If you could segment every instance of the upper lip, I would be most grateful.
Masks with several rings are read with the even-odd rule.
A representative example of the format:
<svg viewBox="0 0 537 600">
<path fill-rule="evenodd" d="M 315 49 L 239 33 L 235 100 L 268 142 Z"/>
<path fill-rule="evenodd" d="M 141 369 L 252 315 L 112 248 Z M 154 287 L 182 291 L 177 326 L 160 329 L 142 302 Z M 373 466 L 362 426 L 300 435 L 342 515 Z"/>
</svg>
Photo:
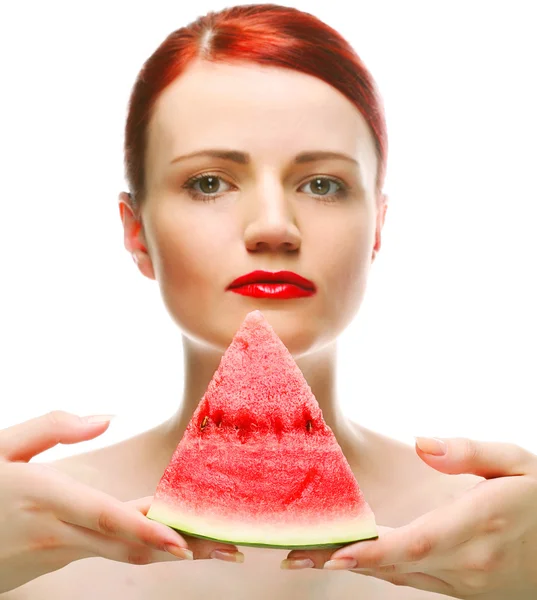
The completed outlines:
<svg viewBox="0 0 537 600">
<path fill-rule="evenodd" d="M 294 284 L 305 289 L 315 291 L 315 284 L 309 280 L 291 271 L 280 271 L 272 272 L 260 270 L 257 270 L 237 278 L 228 287 L 228 289 L 250 284 L 261 283 L 287 283 Z"/>
</svg>

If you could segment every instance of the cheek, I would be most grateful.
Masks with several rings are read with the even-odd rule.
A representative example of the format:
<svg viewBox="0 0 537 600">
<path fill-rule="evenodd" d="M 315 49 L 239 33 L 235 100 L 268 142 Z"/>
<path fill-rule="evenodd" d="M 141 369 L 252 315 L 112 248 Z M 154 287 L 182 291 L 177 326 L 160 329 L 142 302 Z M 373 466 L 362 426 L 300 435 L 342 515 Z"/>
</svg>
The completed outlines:
<svg viewBox="0 0 537 600">
<path fill-rule="evenodd" d="M 363 279 L 367 276 L 371 259 L 371 252 L 374 241 L 374 226 L 370 219 L 362 218 L 352 215 L 338 226 L 326 227 L 320 239 L 324 239 L 324 243 L 316 245 L 314 249 L 316 256 L 316 263 L 323 266 L 323 274 L 326 278 L 326 281 L 334 291 L 346 295 L 353 289 L 358 290 L 362 288 Z"/>
<path fill-rule="evenodd" d="M 164 206 L 152 221 L 152 229 L 156 256 L 154 257 L 155 267 L 160 283 L 164 286 L 169 282 L 171 286 L 180 277 L 182 290 L 184 293 L 192 282 L 198 287 L 205 282 L 214 281 L 215 277 L 222 276 L 222 270 L 225 259 L 229 254 L 230 245 L 235 234 L 232 223 L 222 215 L 213 210 L 208 205 L 183 208 L 173 208 L 166 210 Z"/>
</svg>

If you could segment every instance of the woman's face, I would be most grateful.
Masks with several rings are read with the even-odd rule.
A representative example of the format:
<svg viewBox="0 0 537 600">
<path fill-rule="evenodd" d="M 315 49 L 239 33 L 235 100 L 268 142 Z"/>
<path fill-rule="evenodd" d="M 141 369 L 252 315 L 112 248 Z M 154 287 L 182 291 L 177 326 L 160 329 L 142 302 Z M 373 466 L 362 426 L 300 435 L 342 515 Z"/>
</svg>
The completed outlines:
<svg viewBox="0 0 537 600">
<path fill-rule="evenodd" d="M 374 192 L 377 164 L 373 138 L 360 112 L 340 93 L 320 79 L 291 70 L 247 64 L 227 64 L 199 61 L 167 88 L 159 99 L 150 124 L 146 160 L 147 199 L 141 211 L 142 230 L 140 239 L 149 252 L 136 251 L 138 266 L 145 275 L 158 281 L 167 310 L 186 336 L 203 345 L 225 350 L 248 312 L 260 308 L 295 358 L 318 349 L 335 339 L 356 314 L 362 300 L 374 251 L 379 249 L 385 207 L 378 211 Z M 309 297 L 286 299 L 248 297 L 227 289 L 235 278 L 256 270 L 294 272 L 314 282 L 317 291 Z M 250 157 L 246 160 L 204 156 L 176 160 L 182 156 L 208 149 L 232 150 Z M 131 209 L 122 206 L 126 248 L 134 249 L 135 221 Z M 297 154 L 320 151 L 346 154 L 351 160 L 329 157 L 295 163 Z M 123 192 L 119 202 L 129 202 Z"/>
</svg>

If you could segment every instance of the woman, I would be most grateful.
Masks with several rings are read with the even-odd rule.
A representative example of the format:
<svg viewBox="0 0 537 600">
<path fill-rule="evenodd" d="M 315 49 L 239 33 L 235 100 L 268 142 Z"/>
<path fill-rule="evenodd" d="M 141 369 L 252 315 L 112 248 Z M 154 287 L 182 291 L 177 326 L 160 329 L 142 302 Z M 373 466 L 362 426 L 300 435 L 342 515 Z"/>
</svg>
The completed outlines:
<svg viewBox="0 0 537 600">
<path fill-rule="evenodd" d="M 381 100 L 371 77 L 356 54 L 337 33 L 309 14 L 274 5 L 239 6 L 210 14 L 171 34 L 145 64 L 132 91 L 125 135 L 126 173 L 130 191 L 118 196 L 125 244 L 143 275 L 158 282 L 167 310 L 183 332 L 185 367 L 183 398 L 177 413 L 160 426 L 114 446 L 44 465 L 25 463 L 52 445 L 92 439 L 107 429 L 107 416 L 84 420 L 58 411 L 0 432 L 0 503 L 4 517 L 0 537 L 0 590 L 2 598 L 208 598 L 216 595 L 226 598 L 436 598 L 437 592 L 463 598 L 479 592 L 484 597 L 530 598 L 535 592 L 526 557 L 535 546 L 535 523 L 528 518 L 508 540 L 517 551 L 505 558 L 486 549 L 503 546 L 507 516 L 487 510 L 485 478 L 536 467 L 531 456 L 519 449 L 481 445 L 472 463 L 465 461 L 464 448 L 479 448 L 450 441 L 445 462 L 433 441 L 422 440 L 423 449 L 437 455 L 429 457 L 353 423 L 342 412 L 335 385 L 336 339 L 356 314 L 363 297 L 369 271 L 379 249 L 388 200 L 382 191 L 386 167 L 387 139 Z M 342 548 L 336 555 L 340 560 L 323 568 L 332 553 L 244 548 L 187 538 L 144 517 L 161 476 L 223 354 L 247 313 L 260 308 L 303 371 L 382 528 L 379 540 Z M 293 272 L 313 282 L 315 295 L 287 298 L 269 286 L 254 285 L 250 294 L 239 293 L 229 285 L 244 274 L 259 270 Z M 534 479 L 523 473 L 510 506 L 519 515 L 536 500 Z M 481 535 L 463 534 L 454 527 L 469 516 L 483 524 Z M 468 510 L 480 488 L 484 521 Z M 450 548 L 429 541 L 444 526 Z M 376 567 L 361 573 L 346 559 L 360 556 L 358 566 Z M 452 513 L 441 512 L 448 503 Z"/>
</svg>

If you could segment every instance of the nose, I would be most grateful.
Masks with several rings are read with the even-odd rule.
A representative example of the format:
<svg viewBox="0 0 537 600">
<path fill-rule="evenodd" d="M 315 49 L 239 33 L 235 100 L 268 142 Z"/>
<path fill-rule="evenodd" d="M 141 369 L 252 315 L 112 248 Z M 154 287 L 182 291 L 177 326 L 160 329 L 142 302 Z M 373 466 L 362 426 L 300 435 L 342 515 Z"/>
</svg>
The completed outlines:
<svg viewBox="0 0 537 600">
<path fill-rule="evenodd" d="M 281 188 L 277 189 L 273 186 L 265 186 L 256 196 L 252 203 L 248 200 L 249 205 L 255 205 L 255 216 L 249 220 L 244 234 L 245 244 L 249 252 L 275 251 L 296 252 L 301 246 L 301 234 L 296 223 L 292 209 Z"/>
</svg>

